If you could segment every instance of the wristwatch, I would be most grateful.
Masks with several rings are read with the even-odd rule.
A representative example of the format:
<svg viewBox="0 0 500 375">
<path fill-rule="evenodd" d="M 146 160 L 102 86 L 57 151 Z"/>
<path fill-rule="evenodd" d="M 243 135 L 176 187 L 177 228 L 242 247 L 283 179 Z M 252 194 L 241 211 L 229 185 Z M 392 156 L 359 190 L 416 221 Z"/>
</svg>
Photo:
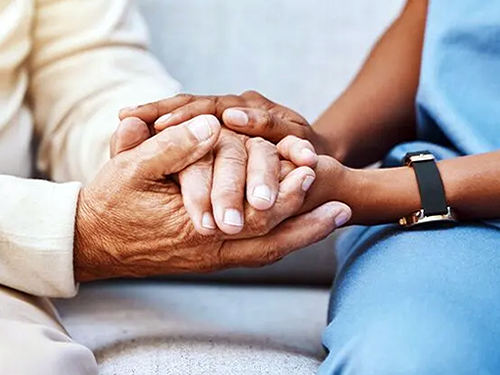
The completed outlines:
<svg viewBox="0 0 500 375">
<path fill-rule="evenodd" d="M 440 222 L 455 222 L 456 218 L 454 213 L 447 203 L 443 183 L 434 156 L 428 151 L 407 153 L 404 159 L 404 164 L 409 167 L 412 167 L 416 176 L 421 199 L 421 209 L 407 216 L 402 217 L 399 221 L 400 226 L 411 227 L 425 223 Z"/>
</svg>

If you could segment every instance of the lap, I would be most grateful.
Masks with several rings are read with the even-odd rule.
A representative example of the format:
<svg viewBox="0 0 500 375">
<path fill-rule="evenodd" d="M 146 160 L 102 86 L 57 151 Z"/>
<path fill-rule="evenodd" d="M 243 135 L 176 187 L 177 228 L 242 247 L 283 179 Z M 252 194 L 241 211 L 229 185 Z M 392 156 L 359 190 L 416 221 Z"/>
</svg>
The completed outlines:
<svg viewBox="0 0 500 375">
<path fill-rule="evenodd" d="M 55 309 L 48 299 L 29 295 L 0 286 L 0 374 L 47 375 L 65 374 L 70 375 L 92 375 L 97 374 L 97 366 L 90 350 L 74 342 L 69 336 L 60 322 Z"/>
<path fill-rule="evenodd" d="M 338 370 L 347 364 L 358 374 L 388 374 L 497 373 L 500 368 L 500 291 L 500 230 L 486 225 L 459 225 L 450 229 L 430 229 L 405 231 L 392 227 L 376 227 L 368 229 L 357 240 L 345 241 L 343 246 L 351 246 L 335 285 L 330 308 L 330 323 L 324 334 L 324 343 L 331 353 L 319 372 L 323 374 L 343 374 Z"/>
</svg>

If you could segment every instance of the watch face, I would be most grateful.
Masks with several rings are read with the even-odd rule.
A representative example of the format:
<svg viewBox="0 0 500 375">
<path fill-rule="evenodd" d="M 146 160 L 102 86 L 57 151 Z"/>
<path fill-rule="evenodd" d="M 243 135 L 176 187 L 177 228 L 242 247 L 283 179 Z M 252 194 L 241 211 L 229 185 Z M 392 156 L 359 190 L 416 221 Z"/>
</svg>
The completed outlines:
<svg viewBox="0 0 500 375">
<path fill-rule="evenodd" d="M 426 150 L 422 151 L 416 152 L 410 152 L 405 155 L 404 160 L 404 164 L 410 166 L 410 165 L 415 162 L 426 161 L 436 160 L 435 159 L 432 153 Z"/>
</svg>

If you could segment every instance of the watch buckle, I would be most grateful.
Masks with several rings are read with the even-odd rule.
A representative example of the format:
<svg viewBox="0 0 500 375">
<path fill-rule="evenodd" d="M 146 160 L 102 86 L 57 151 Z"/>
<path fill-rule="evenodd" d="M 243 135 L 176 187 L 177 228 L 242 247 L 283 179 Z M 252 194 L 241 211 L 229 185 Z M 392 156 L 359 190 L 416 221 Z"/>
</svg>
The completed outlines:
<svg viewBox="0 0 500 375">
<path fill-rule="evenodd" d="M 399 225 L 409 228 L 420 224 L 438 222 L 457 222 L 456 218 L 451 208 L 447 206 L 447 212 L 444 214 L 433 215 L 427 216 L 423 209 L 420 210 L 410 215 L 403 217 L 399 220 Z"/>
</svg>

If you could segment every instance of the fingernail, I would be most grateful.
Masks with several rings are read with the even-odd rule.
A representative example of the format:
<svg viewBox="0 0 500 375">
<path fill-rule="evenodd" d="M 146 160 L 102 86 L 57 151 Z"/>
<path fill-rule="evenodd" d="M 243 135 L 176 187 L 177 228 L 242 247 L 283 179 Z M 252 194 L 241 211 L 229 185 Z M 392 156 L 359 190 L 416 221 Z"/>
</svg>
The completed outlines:
<svg viewBox="0 0 500 375">
<path fill-rule="evenodd" d="M 271 202 L 272 198 L 272 193 L 270 188 L 266 185 L 260 185 L 255 187 L 252 193 L 252 197 L 258 198 Z"/>
<path fill-rule="evenodd" d="M 240 110 L 233 109 L 229 109 L 225 111 L 224 116 L 225 120 L 226 120 L 232 124 L 230 125 L 241 126 L 245 126 L 248 124 L 249 120 L 248 115 L 244 112 Z"/>
<path fill-rule="evenodd" d="M 340 227 L 347 223 L 350 218 L 350 214 L 344 211 L 340 211 L 337 215 L 334 220 L 337 227 Z"/>
<path fill-rule="evenodd" d="M 311 149 L 304 148 L 301 152 L 302 156 L 307 159 L 308 159 L 314 162 L 317 161 L 317 154 L 310 150 Z"/>
<path fill-rule="evenodd" d="M 212 130 L 206 118 L 202 116 L 200 117 L 195 119 L 188 123 L 188 125 L 187 125 L 189 129 L 198 140 L 199 142 L 204 141 L 210 138 L 212 134 Z"/>
<path fill-rule="evenodd" d="M 302 190 L 306 192 L 309 190 L 313 183 L 315 179 L 313 176 L 306 176 L 302 184 Z"/>
<path fill-rule="evenodd" d="M 238 210 L 234 209 L 227 209 L 224 214 L 224 223 L 228 225 L 239 227 L 243 227 L 243 220 L 242 216 Z"/>
<path fill-rule="evenodd" d="M 204 212 L 202 216 L 202 227 L 208 229 L 216 229 L 216 225 L 214 220 L 212 214 L 208 212 Z"/>
<path fill-rule="evenodd" d="M 160 117 L 155 121 L 155 125 L 162 125 L 168 122 L 168 119 L 172 116 L 171 112 Z"/>
</svg>

